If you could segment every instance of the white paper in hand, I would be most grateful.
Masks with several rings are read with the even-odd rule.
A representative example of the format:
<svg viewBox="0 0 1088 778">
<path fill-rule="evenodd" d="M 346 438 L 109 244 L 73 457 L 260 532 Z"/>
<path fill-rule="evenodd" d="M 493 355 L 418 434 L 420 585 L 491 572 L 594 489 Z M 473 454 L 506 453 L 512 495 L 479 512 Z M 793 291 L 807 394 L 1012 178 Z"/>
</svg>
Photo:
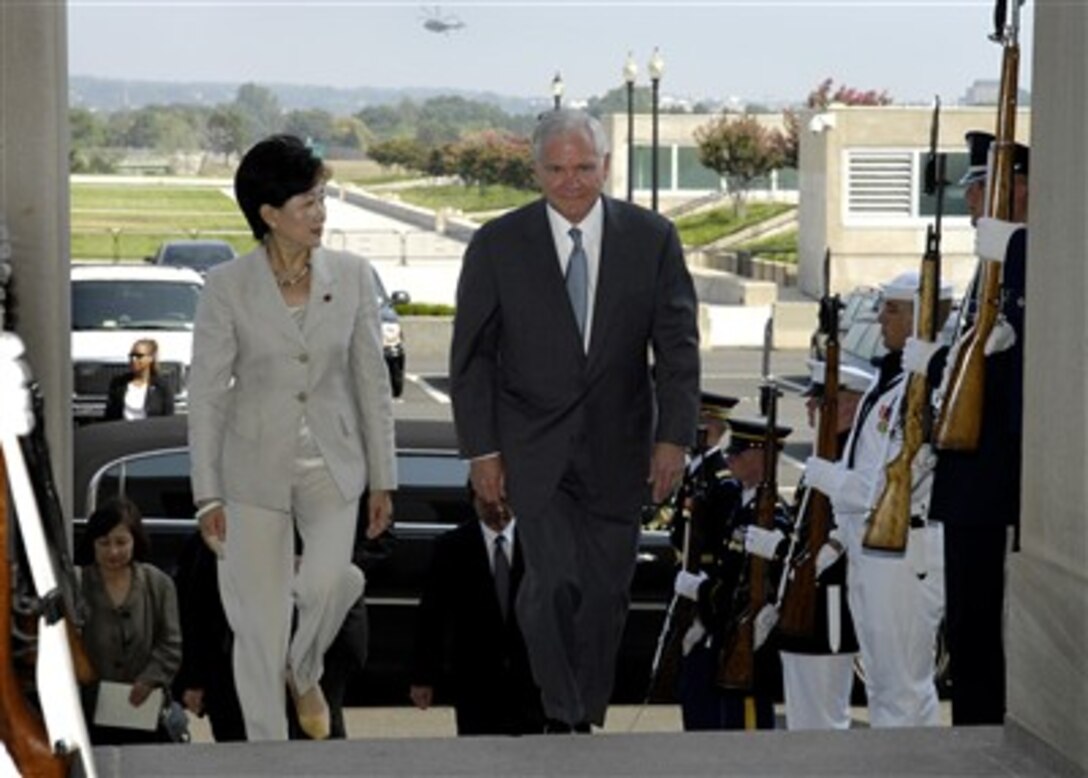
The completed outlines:
<svg viewBox="0 0 1088 778">
<path fill-rule="evenodd" d="M 94 717 L 94 722 L 98 725 L 154 731 L 158 727 L 159 716 L 164 704 L 163 689 L 156 687 L 139 707 L 135 707 L 128 701 L 133 685 L 108 681 L 100 681 Z"/>
</svg>

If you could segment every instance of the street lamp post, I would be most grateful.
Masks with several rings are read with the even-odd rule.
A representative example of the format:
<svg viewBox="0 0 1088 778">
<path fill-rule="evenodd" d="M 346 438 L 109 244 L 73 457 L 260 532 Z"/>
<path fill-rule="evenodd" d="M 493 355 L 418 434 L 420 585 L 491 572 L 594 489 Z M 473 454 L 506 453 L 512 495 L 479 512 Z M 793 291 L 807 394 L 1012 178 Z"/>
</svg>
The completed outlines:
<svg viewBox="0 0 1088 778">
<path fill-rule="evenodd" d="M 623 70 L 623 77 L 626 84 L 627 102 L 627 202 L 633 202 L 634 180 L 634 139 L 633 108 L 634 88 L 638 67 L 630 51 L 629 52 Z"/>
<path fill-rule="evenodd" d="M 562 97 L 564 89 L 564 84 L 560 72 L 557 70 L 551 84 L 554 106 L 554 110 L 559 110 L 561 106 Z"/>
<path fill-rule="evenodd" d="M 652 155 L 651 178 L 651 209 L 656 212 L 658 208 L 658 192 L 659 188 L 658 173 L 658 156 L 659 146 L 658 123 L 659 95 L 659 84 L 664 71 L 664 62 L 657 47 L 655 47 L 648 66 L 652 87 L 652 132 L 651 149 Z"/>
</svg>

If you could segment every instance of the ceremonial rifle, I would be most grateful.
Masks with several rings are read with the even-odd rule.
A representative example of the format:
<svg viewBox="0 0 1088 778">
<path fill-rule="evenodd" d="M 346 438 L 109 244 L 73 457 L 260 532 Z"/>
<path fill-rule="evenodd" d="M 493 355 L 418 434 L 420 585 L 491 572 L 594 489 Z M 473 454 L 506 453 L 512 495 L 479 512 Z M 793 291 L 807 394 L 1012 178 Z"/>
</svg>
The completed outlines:
<svg viewBox="0 0 1088 778">
<path fill-rule="evenodd" d="M 651 679 L 647 697 L 648 703 L 675 702 L 676 681 L 683 652 L 683 639 L 694 623 L 697 612 L 697 604 L 688 598 L 675 594 L 669 607 L 657 645 L 651 668 Z M 706 470 L 707 432 L 705 427 L 699 427 L 697 449 L 703 459 L 697 466 L 688 470 L 674 497 L 674 520 L 684 521 L 681 563 L 682 569 L 695 575 L 699 572 L 703 541 L 705 535 L 707 480 Z"/>
<path fill-rule="evenodd" d="M 43 722 L 24 696 L 21 681 L 14 668 L 11 642 L 12 628 L 12 573 L 8 556 L 8 535 L 9 517 L 7 471 L 2 451 L 0 451 L 0 739 L 6 747 L 12 760 L 22 775 L 63 777 L 67 771 L 65 760 L 53 754 Z"/>
<path fill-rule="evenodd" d="M 5 410 L 0 416 L 0 444 L 28 563 L 40 604 L 37 635 L 36 677 L 39 698 L 52 751 L 65 761 L 78 752 L 85 777 L 94 778 L 96 774 L 77 684 L 66 620 L 53 557 L 50 551 L 20 440 L 30 433 L 33 423 L 29 396 L 25 386 L 27 371 L 21 359 L 23 346 L 19 338 L 10 333 L 0 333 L 0 406 Z"/>
<path fill-rule="evenodd" d="M 54 566 L 58 573 L 58 586 L 65 617 L 69 623 L 68 635 L 77 679 L 83 686 L 97 681 L 97 674 L 84 648 L 78 632 L 82 627 L 83 621 L 79 605 L 81 597 L 64 527 L 63 513 L 53 473 L 50 454 L 45 434 L 44 399 L 39 385 L 35 380 L 27 386 L 33 408 L 34 424 L 30 433 L 19 441 L 33 486 L 34 495 L 41 514 L 43 529 Z"/>
<path fill-rule="evenodd" d="M 912 373 L 906 378 L 908 382 L 902 405 L 903 443 L 897 455 L 886 465 L 884 486 L 870 515 L 863 541 L 864 548 L 900 553 L 905 550 L 909 533 L 913 482 L 912 464 L 917 453 L 928 437 L 931 424 L 929 396 L 930 388 L 927 376 Z M 941 235 L 946 154 L 937 152 L 940 102 L 937 97 L 931 124 L 930 149 L 926 172 L 926 193 L 935 196 L 935 220 L 927 228 L 926 250 L 921 263 L 919 289 L 914 320 L 915 335 L 921 340 L 932 343 L 937 339 L 940 290 Z"/>
<path fill-rule="evenodd" d="M 981 433 L 985 378 L 985 346 L 999 316 L 1001 298 L 1002 263 L 979 258 L 975 319 L 959 338 L 954 349 L 955 358 L 947 378 L 935 432 L 935 442 L 938 449 L 972 451 L 977 449 Z M 1019 46 L 1018 40 L 1020 7 L 1025 0 L 1013 0 L 1010 13 L 1007 0 L 996 0 L 994 17 L 994 33 L 988 37 L 1004 47 L 995 137 L 989 155 L 984 216 L 1008 220 L 1012 216 L 1016 113 L 1018 92 Z"/>
<path fill-rule="evenodd" d="M 756 642 L 756 619 L 768 604 L 767 562 L 755 554 L 746 554 L 747 570 L 748 602 L 729 627 L 721 649 L 716 682 L 722 688 L 750 690 L 755 683 L 755 653 L 759 647 Z M 761 405 L 765 411 L 767 423 L 763 441 L 763 477 L 757 489 L 756 502 L 756 524 L 763 529 L 773 529 L 778 499 L 776 470 L 777 462 L 777 399 L 780 393 L 772 381 L 761 386 Z"/>
<path fill-rule="evenodd" d="M 794 529 L 794 540 L 804 531 L 804 545 L 797 554 L 791 553 L 782 582 L 785 587 L 781 600 L 778 628 L 787 636 L 808 637 L 815 632 L 817 594 L 815 560 L 819 550 L 827 540 L 832 524 L 832 511 L 829 498 L 818 490 L 808 488 L 805 494 Z M 816 443 L 816 455 L 829 461 L 838 460 L 838 406 L 840 347 L 838 335 L 841 302 L 838 295 L 831 295 L 829 274 L 830 254 L 829 248 L 825 255 L 825 294 L 820 303 L 819 319 L 821 332 L 825 335 L 824 384 Z"/>
</svg>

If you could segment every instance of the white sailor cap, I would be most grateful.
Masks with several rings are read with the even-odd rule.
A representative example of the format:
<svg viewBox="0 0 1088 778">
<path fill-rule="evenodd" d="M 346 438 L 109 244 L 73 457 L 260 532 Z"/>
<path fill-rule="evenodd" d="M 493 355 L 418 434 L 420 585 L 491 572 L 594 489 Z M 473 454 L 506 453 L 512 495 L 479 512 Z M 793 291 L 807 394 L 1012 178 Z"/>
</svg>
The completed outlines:
<svg viewBox="0 0 1088 778">
<path fill-rule="evenodd" d="M 874 375 L 857 366 L 846 364 L 839 364 L 839 389 L 860 393 L 864 393 L 869 387 Z M 822 396 L 826 380 L 826 364 L 823 360 L 808 359 L 807 363 L 810 370 L 810 383 L 801 396 Z"/>
<path fill-rule="evenodd" d="M 917 270 L 910 270 L 901 273 L 890 281 L 880 285 L 882 293 L 884 299 L 909 301 L 913 301 L 917 293 L 921 276 Z M 942 284 L 940 289 L 939 300 L 952 300 L 954 295 L 954 290 L 951 284 Z"/>
</svg>

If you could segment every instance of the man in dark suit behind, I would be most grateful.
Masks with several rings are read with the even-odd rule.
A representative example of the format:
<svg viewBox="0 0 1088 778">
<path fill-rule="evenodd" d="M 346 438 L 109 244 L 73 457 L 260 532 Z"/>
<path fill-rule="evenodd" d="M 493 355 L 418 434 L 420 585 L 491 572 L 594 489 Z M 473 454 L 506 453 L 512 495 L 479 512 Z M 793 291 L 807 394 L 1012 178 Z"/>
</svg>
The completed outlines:
<svg viewBox="0 0 1088 778">
<path fill-rule="evenodd" d="M 697 417 L 699 365 L 695 294 L 674 226 L 647 210 L 601 196 L 610 160 L 602 125 L 583 112 L 563 109 L 543 114 L 532 139 L 535 170 L 544 198 L 487 224 L 476 233 L 466 252 L 458 289 L 450 368 L 453 411 L 462 453 L 471 460 L 471 479 L 478 495 L 489 505 L 509 504 L 517 517 L 527 569 L 517 600 L 517 610 L 550 731 L 589 731 L 589 724 L 602 725 L 614 679 L 615 659 L 626 616 L 638 542 L 640 506 L 649 498 L 661 502 L 683 474 L 685 447 L 691 445 Z"/>
<path fill-rule="evenodd" d="M 507 511 L 490 509 L 474 498 L 477 516 L 439 537 L 417 615 L 416 641 L 410 677 L 410 696 L 417 708 L 426 709 L 435 702 L 435 693 L 449 697 L 455 709 L 458 735 L 517 735 L 541 732 L 543 720 L 539 693 L 530 671 L 524 641 L 511 605 L 523 575 L 524 564 L 513 521 Z M 505 555 L 506 596 L 504 605 L 499 590 L 496 553 Z"/>
</svg>

